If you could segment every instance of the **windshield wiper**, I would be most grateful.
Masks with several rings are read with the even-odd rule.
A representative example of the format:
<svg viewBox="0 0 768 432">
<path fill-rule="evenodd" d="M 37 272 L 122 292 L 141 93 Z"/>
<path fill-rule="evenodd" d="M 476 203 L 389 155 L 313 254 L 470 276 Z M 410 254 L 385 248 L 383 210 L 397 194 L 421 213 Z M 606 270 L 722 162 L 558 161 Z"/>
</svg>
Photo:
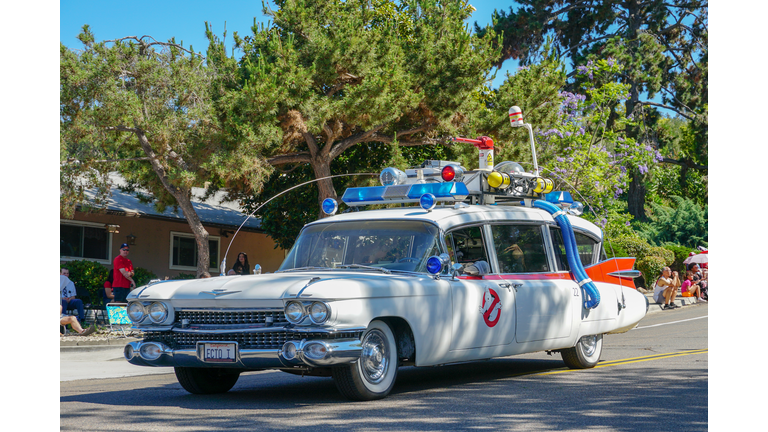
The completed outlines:
<svg viewBox="0 0 768 432">
<path fill-rule="evenodd" d="M 322 271 L 332 270 L 331 268 L 325 267 L 319 267 L 310 266 L 306 267 L 301 267 L 283 270 L 278 271 L 275 273 L 288 272 L 300 271 L 315 270 L 324 270 Z"/>
<path fill-rule="evenodd" d="M 391 274 L 391 271 L 385 268 L 369 266 L 357 264 L 350 264 L 348 265 L 339 265 L 335 268 L 350 269 L 360 269 L 373 270 L 382 272 L 386 274 Z"/>
</svg>

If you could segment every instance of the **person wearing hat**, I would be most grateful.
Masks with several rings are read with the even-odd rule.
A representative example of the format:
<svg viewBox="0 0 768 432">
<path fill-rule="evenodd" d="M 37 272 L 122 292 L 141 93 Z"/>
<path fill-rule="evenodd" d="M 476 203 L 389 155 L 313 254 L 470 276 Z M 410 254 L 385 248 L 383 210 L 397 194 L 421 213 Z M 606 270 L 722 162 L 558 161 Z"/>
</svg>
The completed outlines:
<svg viewBox="0 0 768 432">
<path fill-rule="evenodd" d="M 128 244 L 125 243 L 120 246 L 120 254 L 113 260 L 113 274 L 112 289 L 115 302 L 126 302 L 126 298 L 129 292 L 137 286 L 133 279 L 134 273 L 134 269 L 131 260 L 127 258 L 130 249 Z"/>
</svg>

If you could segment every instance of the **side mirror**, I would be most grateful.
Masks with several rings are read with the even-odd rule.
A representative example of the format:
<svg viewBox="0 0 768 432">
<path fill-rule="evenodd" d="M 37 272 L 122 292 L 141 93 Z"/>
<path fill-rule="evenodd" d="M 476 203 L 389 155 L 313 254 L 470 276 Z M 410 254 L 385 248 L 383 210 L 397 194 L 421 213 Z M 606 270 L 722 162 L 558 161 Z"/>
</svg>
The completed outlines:
<svg viewBox="0 0 768 432">
<path fill-rule="evenodd" d="M 452 280 L 454 280 L 463 273 L 464 267 L 462 264 L 457 263 L 451 266 L 451 270 Z"/>
<path fill-rule="evenodd" d="M 258 264 L 257 263 L 254 267 L 253 272 L 254 275 L 263 273 L 262 272 L 262 269 L 260 265 Z"/>
<path fill-rule="evenodd" d="M 465 266 L 463 270 L 464 273 L 471 276 L 484 276 L 490 273 L 490 265 L 485 261 L 481 260 L 469 265 Z"/>
</svg>

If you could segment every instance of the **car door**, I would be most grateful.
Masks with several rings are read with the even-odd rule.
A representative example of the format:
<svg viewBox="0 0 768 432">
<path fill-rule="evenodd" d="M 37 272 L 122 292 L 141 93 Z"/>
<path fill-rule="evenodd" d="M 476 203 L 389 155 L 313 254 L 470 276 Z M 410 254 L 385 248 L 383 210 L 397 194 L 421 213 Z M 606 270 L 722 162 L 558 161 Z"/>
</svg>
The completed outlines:
<svg viewBox="0 0 768 432">
<path fill-rule="evenodd" d="M 452 304 L 453 312 L 451 350 L 457 350 L 478 348 L 509 344 L 513 341 L 515 332 L 514 303 L 514 294 L 510 286 L 499 278 L 492 275 L 474 277 L 465 275 L 451 281 Z M 490 263 L 487 245 L 487 228 L 480 225 L 453 230 L 447 234 L 445 240 L 452 263 L 459 263 L 467 266 L 483 261 Z"/>
<path fill-rule="evenodd" d="M 515 340 L 519 343 L 569 337 L 572 329 L 574 293 L 569 274 L 559 274 L 554 272 L 547 253 L 547 245 L 544 240 L 544 226 L 540 224 L 509 223 L 490 225 L 492 238 L 501 277 L 515 289 L 516 333 Z"/>
</svg>

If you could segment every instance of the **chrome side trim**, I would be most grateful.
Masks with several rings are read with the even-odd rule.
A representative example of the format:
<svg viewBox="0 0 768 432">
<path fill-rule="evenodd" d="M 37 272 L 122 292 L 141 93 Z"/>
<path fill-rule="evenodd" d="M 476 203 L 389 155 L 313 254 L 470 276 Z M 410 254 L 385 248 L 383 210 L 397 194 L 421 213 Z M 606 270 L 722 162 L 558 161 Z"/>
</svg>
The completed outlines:
<svg viewBox="0 0 768 432">
<path fill-rule="evenodd" d="M 621 271 L 617 271 L 608 273 L 609 276 L 612 276 L 625 279 L 632 279 L 640 277 L 642 274 L 640 271 L 636 270 L 619 270 Z"/>
</svg>

